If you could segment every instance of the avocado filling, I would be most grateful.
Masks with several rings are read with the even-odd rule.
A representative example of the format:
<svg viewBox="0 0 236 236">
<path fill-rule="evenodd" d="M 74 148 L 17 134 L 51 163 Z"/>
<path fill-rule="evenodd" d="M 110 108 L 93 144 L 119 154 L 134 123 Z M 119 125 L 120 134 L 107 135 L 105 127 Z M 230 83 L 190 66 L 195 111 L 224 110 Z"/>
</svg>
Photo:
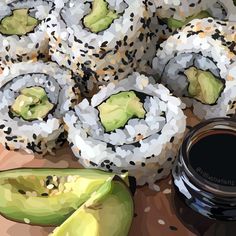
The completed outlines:
<svg viewBox="0 0 236 236">
<path fill-rule="evenodd" d="M 188 90 L 189 95 L 194 98 L 202 102 L 202 103 L 210 105 L 215 103 L 219 97 L 224 87 L 224 86 L 223 82 L 216 78 L 212 73 L 208 71 L 204 71 L 194 68 L 196 67 L 191 67 L 188 69 L 184 71 L 186 72 L 184 72 L 187 77 L 189 83 Z"/>
<path fill-rule="evenodd" d="M 108 3 L 104 0 L 94 0 L 92 5 L 92 9 L 90 13 L 86 16 L 84 18 L 83 22 L 84 24 L 91 32 L 96 33 L 100 32 L 106 29 L 112 24 L 113 20 L 118 18 L 118 14 L 114 11 L 110 10 L 108 7 Z"/>
<path fill-rule="evenodd" d="M 180 28 L 188 23 L 194 19 L 201 19 L 209 17 L 211 17 L 211 16 L 207 11 L 203 11 L 201 12 L 196 15 L 191 16 L 187 17 L 184 21 L 177 20 L 173 18 L 169 18 L 167 21 L 167 23 L 168 27 L 172 29 L 172 30 L 176 30 L 176 29 Z"/>
<path fill-rule="evenodd" d="M 117 94 L 111 95 L 109 99 L 108 99 L 100 105 L 98 107 L 99 113 L 100 111 L 100 116 L 101 122 L 107 132 L 113 131 L 116 129 L 123 127 L 128 121 L 129 120 L 134 117 L 140 118 L 144 118 L 146 112 L 145 111 L 143 107 L 143 104 L 133 91 L 128 91 L 124 92 L 121 92 Z"/>
<path fill-rule="evenodd" d="M 17 35 L 21 36 L 26 34 L 34 30 L 34 29 L 39 23 L 39 21 L 33 17 L 31 17 L 28 13 L 28 9 L 16 9 L 15 11 L 14 9 L 11 16 L 7 16 L 4 18 L 2 20 L 0 24 L 0 33 L 7 35 Z"/>
<path fill-rule="evenodd" d="M 49 111 L 53 109 L 53 104 L 49 102 L 47 95 L 44 89 L 40 87 L 32 87 L 30 88 L 26 88 L 21 90 L 19 95 L 16 99 L 11 108 L 12 111 L 15 116 L 17 116 L 21 117 L 26 120 L 30 120 L 41 119 L 45 118 Z"/>
</svg>

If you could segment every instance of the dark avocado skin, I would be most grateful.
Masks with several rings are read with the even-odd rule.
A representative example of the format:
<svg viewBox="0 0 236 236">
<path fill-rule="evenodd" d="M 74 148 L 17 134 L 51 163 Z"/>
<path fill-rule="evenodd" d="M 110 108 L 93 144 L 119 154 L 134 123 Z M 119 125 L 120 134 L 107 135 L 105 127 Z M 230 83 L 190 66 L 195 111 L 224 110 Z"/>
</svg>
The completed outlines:
<svg viewBox="0 0 236 236">
<path fill-rule="evenodd" d="M 7 218 L 19 222 L 26 222 L 30 224 L 46 226 L 46 225 L 57 226 L 61 224 L 86 201 L 90 198 L 92 193 L 98 190 L 103 183 L 114 176 L 113 174 L 97 170 L 83 169 L 17 169 L 15 170 L 4 171 L 0 172 L 0 213 Z M 53 182 L 53 176 L 55 180 L 55 176 L 60 180 L 58 185 L 57 180 Z M 61 180 L 64 180 L 64 184 L 59 185 Z"/>
</svg>

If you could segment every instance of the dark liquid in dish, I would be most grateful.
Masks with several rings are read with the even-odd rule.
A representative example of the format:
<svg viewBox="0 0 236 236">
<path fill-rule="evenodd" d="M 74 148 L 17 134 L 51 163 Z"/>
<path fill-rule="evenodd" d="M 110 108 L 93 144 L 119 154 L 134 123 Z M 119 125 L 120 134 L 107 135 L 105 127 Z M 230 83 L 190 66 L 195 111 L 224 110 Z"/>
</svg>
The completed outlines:
<svg viewBox="0 0 236 236">
<path fill-rule="evenodd" d="M 197 174 L 207 180 L 214 183 L 219 185 L 230 186 L 236 186 L 236 133 L 231 131 L 223 130 L 213 130 L 215 131 L 210 131 L 204 134 L 193 143 L 189 151 L 189 161 L 190 165 Z"/>
</svg>

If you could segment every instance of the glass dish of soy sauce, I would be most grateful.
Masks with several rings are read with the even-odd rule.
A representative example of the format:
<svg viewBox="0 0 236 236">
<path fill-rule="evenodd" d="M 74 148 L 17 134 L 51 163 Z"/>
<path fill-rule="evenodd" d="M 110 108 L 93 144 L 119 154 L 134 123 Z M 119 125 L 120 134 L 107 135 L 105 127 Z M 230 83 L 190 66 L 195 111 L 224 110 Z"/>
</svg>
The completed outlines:
<svg viewBox="0 0 236 236">
<path fill-rule="evenodd" d="M 215 118 L 203 122 L 193 128 L 187 135 L 184 140 L 180 149 L 179 154 L 174 166 L 172 173 L 174 186 L 176 190 L 186 204 L 197 212 L 211 219 L 215 219 L 227 221 L 236 220 L 236 120 L 231 118 Z"/>
</svg>

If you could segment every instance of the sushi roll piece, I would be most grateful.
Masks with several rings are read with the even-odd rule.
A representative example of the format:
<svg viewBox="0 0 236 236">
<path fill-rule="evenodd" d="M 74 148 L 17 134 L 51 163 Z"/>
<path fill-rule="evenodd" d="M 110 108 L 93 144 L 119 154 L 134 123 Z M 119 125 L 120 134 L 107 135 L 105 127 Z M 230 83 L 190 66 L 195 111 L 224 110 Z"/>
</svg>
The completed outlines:
<svg viewBox="0 0 236 236">
<path fill-rule="evenodd" d="M 221 116 L 227 116 L 229 111 L 228 102 L 234 98 L 235 88 L 235 77 L 229 75 L 229 67 L 236 58 L 236 47 L 235 40 L 236 34 L 235 27 L 235 23 L 215 20 L 212 17 L 200 20 L 192 20 L 184 29 L 172 36 L 160 46 L 156 56 L 153 61 L 153 68 L 160 76 L 163 84 L 167 86 L 172 91 L 175 96 L 181 97 L 183 101 L 189 106 L 193 105 L 193 112 L 200 118 L 211 118 Z"/>
<path fill-rule="evenodd" d="M 156 8 L 156 15 L 162 23 L 160 23 L 162 30 L 162 35 L 160 36 L 162 39 L 166 39 L 176 30 L 182 27 L 194 19 L 201 19 L 209 17 L 216 17 L 219 19 L 225 19 L 224 9 L 217 9 L 217 6 L 213 7 L 216 3 L 216 0 L 201 0 L 203 1 L 195 0 L 186 0 L 182 1 L 178 0 L 153 0 Z"/>
<path fill-rule="evenodd" d="M 48 38 L 46 34 L 45 24 L 44 20 L 48 15 L 51 9 L 55 8 L 55 4 L 51 1 L 43 0 L 25 0 L 19 1 L 11 0 L 9 1 L 1 1 L 0 4 L 0 60 L 7 62 L 20 62 L 32 59 L 36 60 L 37 58 L 46 59 L 48 56 Z"/>
<path fill-rule="evenodd" d="M 1 67 L 0 82 L 0 142 L 8 150 L 24 150 L 29 153 L 36 153 L 40 154 L 53 153 L 53 149 L 58 145 L 62 143 L 64 131 L 63 122 L 63 115 L 70 110 L 79 97 L 79 93 L 76 89 L 75 82 L 73 81 L 71 72 L 60 67 L 54 63 L 48 62 L 48 63 L 28 61 L 28 62 L 16 63 L 5 67 Z"/>
<path fill-rule="evenodd" d="M 47 20 L 47 30 L 50 40 L 49 44 L 50 48 L 49 52 L 53 60 L 59 64 L 71 69 L 75 73 L 81 77 L 80 83 L 84 89 L 86 94 L 94 90 L 94 86 L 104 85 L 111 81 L 117 81 L 123 79 L 129 74 L 141 67 L 147 65 L 150 60 L 149 68 L 151 69 L 151 61 L 155 54 L 157 35 L 150 29 L 152 13 L 149 6 L 148 1 L 134 0 L 111 1 L 101 0 L 90 0 L 86 1 L 74 0 L 69 0 L 61 11 L 53 11 Z"/>
<path fill-rule="evenodd" d="M 236 1 L 234 0 L 226 0 L 228 1 L 222 0 L 217 0 L 215 4 L 212 7 L 212 11 L 220 13 L 220 12 L 224 12 L 224 18 L 222 19 L 232 21 L 236 21 Z"/>
<path fill-rule="evenodd" d="M 75 155 L 84 167 L 89 168 L 97 168 L 108 171 L 118 173 L 124 173 L 128 171 L 130 175 L 135 177 L 139 186 L 149 182 L 150 188 L 155 188 L 154 182 L 169 174 L 172 165 L 179 147 L 180 142 L 184 133 L 186 124 L 185 117 L 181 108 L 181 101 L 170 94 L 169 90 L 160 84 L 154 84 L 152 79 L 136 72 L 116 84 L 111 82 L 92 97 L 91 102 L 85 99 L 75 107 L 75 111 L 68 112 L 65 116 L 64 120 L 68 131 L 68 140 Z"/>
</svg>

